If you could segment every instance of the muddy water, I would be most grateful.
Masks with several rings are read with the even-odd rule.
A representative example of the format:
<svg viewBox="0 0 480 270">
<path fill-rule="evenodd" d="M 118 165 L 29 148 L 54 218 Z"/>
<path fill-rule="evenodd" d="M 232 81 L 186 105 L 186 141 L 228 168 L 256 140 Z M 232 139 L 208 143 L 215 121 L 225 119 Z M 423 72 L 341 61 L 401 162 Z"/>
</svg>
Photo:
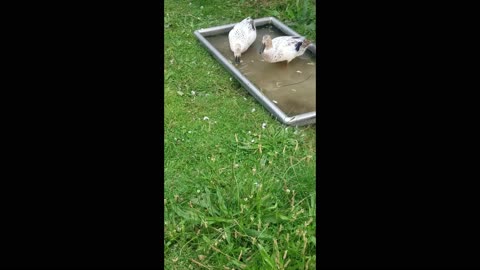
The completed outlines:
<svg viewBox="0 0 480 270">
<path fill-rule="evenodd" d="M 236 66 L 241 72 L 246 77 L 285 113 L 289 116 L 293 116 L 303 113 L 316 111 L 315 97 L 316 93 L 316 71 L 315 67 L 316 63 L 315 57 L 311 52 L 307 50 L 304 55 L 296 58 L 287 65 L 283 62 L 273 64 L 264 62 L 259 52 L 263 35 L 268 34 L 273 38 L 284 34 L 271 25 L 257 27 L 257 36 L 256 40 L 248 50 L 242 55 L 240 64 Z M 228 39 L 228 32 L 227 34 L 209 37 L 207 39 L 219 52 L 233 64 L 234 62 L 234 56 L 230 49 Z"/>
</svg>

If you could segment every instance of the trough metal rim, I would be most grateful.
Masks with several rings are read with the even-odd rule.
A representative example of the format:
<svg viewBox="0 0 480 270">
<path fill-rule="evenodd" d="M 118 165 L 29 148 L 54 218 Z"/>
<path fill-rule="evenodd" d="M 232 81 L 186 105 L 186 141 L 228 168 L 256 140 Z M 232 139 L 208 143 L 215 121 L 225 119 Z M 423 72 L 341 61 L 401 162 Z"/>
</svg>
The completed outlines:
<svg viewBox="0 0 480 270">
<path fill-rule="evenodd" d="M 235 23 L 196 30 L 194 34 L 203 46 L 231 73 L 251 95 L 255 98 L 276 118 L 283 124 L 291 126 L 302 126 L 316 123 L 316 111 L 301 114 L 293 116 L 287 116 L 276 104 L 271 101 L 251 82 L 233 65 L 204 37 L 206 37 L 224 33 L 229 31 L 234 27 Z M 272 24 L 280 30 L 288 35 L 297 36 L 302 36 L 284 24 L 274 17 L 255 18 L 254 21 L 256 26 L 262 26 L 268 24 Z M 316 45 L 313 44 L 307 49 L 316 55 Z"/>
</svg>

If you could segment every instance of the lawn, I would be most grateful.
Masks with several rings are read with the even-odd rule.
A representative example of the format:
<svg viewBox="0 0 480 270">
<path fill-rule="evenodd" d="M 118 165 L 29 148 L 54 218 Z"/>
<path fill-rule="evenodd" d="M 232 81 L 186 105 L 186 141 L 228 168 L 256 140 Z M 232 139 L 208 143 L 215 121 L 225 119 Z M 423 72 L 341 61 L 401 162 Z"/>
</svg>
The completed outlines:
<svg viewBox="0 0 480 270">
<path fill-rule="evenodd" d="M 166 0 L 165 5 L 165 61 L 164 65 L 165 87 L 164 99 L 165 103 L 164 139 L 165 151 L 164 252 L 166 269 L 315 269 L 316 260 L 315 215 L 315 170 L 316 156 L 315 125 L 297 128 L 284 126 L 276 120 L 202 47 L 192 33 L 197 29 L 237 22 L 248 16 L 255 18 L 274 16 L 315 42 L 315 8 L 311 1 L 182 1 Z"/>
</svg>

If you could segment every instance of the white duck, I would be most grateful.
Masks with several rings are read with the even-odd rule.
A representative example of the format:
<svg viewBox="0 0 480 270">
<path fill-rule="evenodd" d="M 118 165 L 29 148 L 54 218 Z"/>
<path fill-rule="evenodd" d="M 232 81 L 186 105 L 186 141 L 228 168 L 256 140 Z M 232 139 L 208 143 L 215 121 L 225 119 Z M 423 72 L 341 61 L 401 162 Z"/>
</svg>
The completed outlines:
<svg viewBox="0 0 480 270">
<path fill-rule="evenodd" d="M 243 20 L 239 23 L 235 25 L 229 33 L 228 37 L 229 37 L 230 48 L 234 54 L 236 63 L 240 63 L 241 54 L 247 50 L 255 40 L 257 35 L 256 32 L 256 28 L 253 19 L 249 17 Z"/>
<path fill-rule="evenodd" d="M 266 62 L 273 63 L 284 61 L 286 61 L 287 64 L 295 58 L 299 56 L 303 55 L 309 45 L 311 45 L 311 41 L 308 40 L 302 37 L 294 36 L 283 36 L 277 37 L 272 40 L 271 35 L 264 35 L 262 41 L 262 46 L 260 52 L 263 58 Z"/>
</svg>

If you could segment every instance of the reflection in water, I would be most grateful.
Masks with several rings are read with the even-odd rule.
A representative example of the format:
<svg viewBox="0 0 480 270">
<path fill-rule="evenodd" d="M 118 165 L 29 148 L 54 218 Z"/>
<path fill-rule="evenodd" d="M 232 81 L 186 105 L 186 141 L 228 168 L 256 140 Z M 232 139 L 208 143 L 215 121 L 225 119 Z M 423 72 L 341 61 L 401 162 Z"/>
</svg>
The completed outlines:
<svg viewBox="0 0 480 270">
<path fill-rule="evenodd" d="M 316 111 L 315 97 L 316 79 L 315 67 L 316 63 L 315 56 L 308 50 L 301 56 L 294 59 L 286 67 L 285 62 L 272 64 L 264 62 L 259 52 L 263 35 L 268 34 L 274 38 L 284 34 L 271 25 L 257 27 L 257 39 L 247 51 L 243 53 L 241 58 L 242 62 L 236 66 L 241 72 L 246 77 L 286 114 L 290 116 L 297 115 L 303 113 Z M 234 62 L 234 56 L 229 47 L 228 37 L 228 33 L 222 35 L 207 37 L 208 41 L 233 64 Z"/>
</svg>

